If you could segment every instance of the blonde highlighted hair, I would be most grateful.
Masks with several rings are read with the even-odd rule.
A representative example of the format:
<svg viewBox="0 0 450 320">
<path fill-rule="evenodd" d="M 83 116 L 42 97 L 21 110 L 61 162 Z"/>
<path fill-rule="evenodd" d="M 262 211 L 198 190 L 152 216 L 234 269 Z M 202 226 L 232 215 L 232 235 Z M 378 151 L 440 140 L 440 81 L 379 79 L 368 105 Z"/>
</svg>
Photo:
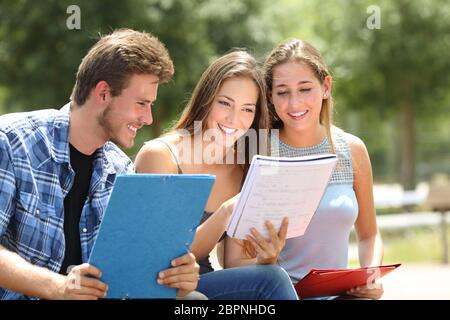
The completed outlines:
<svg viewBox="0 0 450 320">
<path fill-rule="evenodd" d="M 297 39 L 292 39 L 280 44 L 272 50 L 265 61 L 263 68 L 268 97 L 268 105 L 271 123 L 272 128 L 280 129 L 283 125 L 282 121 L 278 117 L 274 107 L 270 102 L 269 95 L 271 94 L 273 81 L 273 72 L 276 67 L 287 62 L 297 62 L 309 66 L 320 83 L 323 84 L 326 77 L 331 75 L 319 51 L 309 43 L 305 41 Z M 331 133 L 333 105 L 333 100 L 330 92 L 327 98 L 323 98 L 322 107 L 320 114 L 320 122 L 326 129 L 327 138 L 330 143 L 333 153 L 335 150 Z"/>
<path fill-rule="evenodd" d="M 309 43 L 305 41 L 297 39 L 292 39 L 278 45 L 272 51 L 265 60 L 263 67 L 265 82 L 267 90 L 267 97 L 271 128 L 280 129 L 283 127 L 283 123 L 277 114 L 274 106 L 270 101 L 270 96 L 272 92 L 273 78 L 274 69 L 278 66 L 288 62 L 297 62 L 306 65 L 311 69 L 318 80 L 323 85 L 326 77 L 331 75 L 319 51 Z M 320 114 L 320 123 L 325 127 L 327 138 L 330 144 L 331 150 L 335 154 L 335 147 L 332 138 L 331 130 L 332 126 L 332 120 L 333 102 L 331 92 L 327 97 L 322 99 L 322 106 Z M 249 240 L 243 240 L 243 251 L 249 257 L 256 257 L 256 252 Z"/>
</svg>

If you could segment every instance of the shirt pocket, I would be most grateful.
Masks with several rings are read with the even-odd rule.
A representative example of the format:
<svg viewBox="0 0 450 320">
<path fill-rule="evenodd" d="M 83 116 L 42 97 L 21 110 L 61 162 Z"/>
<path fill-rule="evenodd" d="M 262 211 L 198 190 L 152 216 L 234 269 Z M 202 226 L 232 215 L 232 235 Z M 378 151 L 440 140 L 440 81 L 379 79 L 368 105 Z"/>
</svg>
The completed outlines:
<svg viewBox="0 0 450 320">
<path fill-rule="evenodd" d="M 57 261 L 62 259 L 64 255 L 64 245 L 65 241 L 63 232 L 64 228 L 64 220 L 56 216 L 54 207 L 46 204 L 42 203 L 37 195 L 25 192 L 20 192 L 19 199 L 20 206 L 17 207 L 15 218 L 18 228 L 16 227 L 18 240 L 20 244 L 18 249 L 27 260 L 35 265 L 44 266 L 48 266 L 51 259 Z"/>
</svg>

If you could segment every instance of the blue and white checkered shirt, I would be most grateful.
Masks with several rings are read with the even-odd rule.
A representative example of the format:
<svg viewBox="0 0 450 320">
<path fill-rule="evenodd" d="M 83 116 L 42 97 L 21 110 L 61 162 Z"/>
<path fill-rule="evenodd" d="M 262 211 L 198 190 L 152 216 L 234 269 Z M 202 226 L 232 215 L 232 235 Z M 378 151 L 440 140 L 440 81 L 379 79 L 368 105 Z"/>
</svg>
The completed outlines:
<svg viewBox="0 0 450 320">
<path fill-rule="evenodd" d="M 45 267 L 55 272 L 59 272 L 64 259 L 65 249 L 64 226 L 64 199 L 72 187 L 74 174 L 70 164 L 68 136 L 69 126 L 70 104 L 66 104 L 61 110 L 43 110 L 24 113 L 8 114 L 0 117 L 0 245 L 17 254 L 34 265 Z M 93 171 L 88 195 L 82 211 L 79 227 L 83 262 L 87 262 L 90 254 L 117 175 L 134 172 L 133 162 L 112 142 L 108 142 L 96 151 L 93 166 Z M 0 287 L 0 299 L 25 299 L 32 298 Z"/>
</svg>

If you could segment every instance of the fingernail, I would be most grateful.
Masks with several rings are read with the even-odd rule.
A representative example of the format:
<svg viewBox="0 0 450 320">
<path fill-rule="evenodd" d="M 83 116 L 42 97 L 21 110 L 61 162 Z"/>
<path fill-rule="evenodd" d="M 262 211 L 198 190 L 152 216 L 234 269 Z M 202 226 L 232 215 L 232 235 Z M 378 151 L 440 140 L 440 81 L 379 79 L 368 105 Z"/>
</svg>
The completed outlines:
<svg viewBox="0 0 450 320">
<path fill-rule="evenodd" d="M 162 280 L 158 278 L 157 281 L 158 284 L 163 284 L 163 281 Z"/>
<path fill-rule="evenodd" d="M 162 272 L 160 272 L 159 275 L 160 278 L 164 278 L 164 273 Z"/>
</svg>

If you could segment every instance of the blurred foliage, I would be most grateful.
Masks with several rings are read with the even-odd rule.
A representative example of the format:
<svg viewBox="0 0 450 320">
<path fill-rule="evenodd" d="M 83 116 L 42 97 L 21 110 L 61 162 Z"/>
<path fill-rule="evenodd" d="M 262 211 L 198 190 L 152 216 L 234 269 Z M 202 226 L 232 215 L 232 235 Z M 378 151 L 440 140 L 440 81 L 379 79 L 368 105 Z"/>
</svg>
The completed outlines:
<svg viewBox="0 0 450 320">
<path fill-rule="evenodd" d="M 58 108 L 68 101 L 80 61 L 99 36 L 119 27 L 127 27 L 152 32 L 165 43 L 175 63 L 175 78 L 159 90 L 153 125 L 140 132 L 133 149 L 126 151 L 132 157 L 144 141 L 160 134 L 178 116 L 202 72 L 213 59 L 235 47 L 246 47 L 262 60 L 272 47 L 286 38 L 295 37 L 308 40 L 322 52 L 332 72 L 334 80 L 335 116 L 337 125 L 361 137 L 367 145 L 373 165 L 375 180 L 381 182 L 391 182 L 403 179 L 404 185 L 414 184 L 414 178 L 427 179 L 436 171 L 450 172 L 450 58 L 450 6 L 447 0 L 379 0 L 376 4 L 381 10 L 381 29 L 370 30 L 365 23 L 371 14 L 367 9 L 373 2 L 368 0 L 338 0 L 312 1 L 280 0 L 276 2 L 265 0 L 141 0 L 118 1 L 106 0 L 89 1 L 45 0 L 41 1 L 21 0 L 0 0 L 0 113 L 45 108 Z M 67 7 L 74 4 L 81 8 L 81 30 L 70 30 L 66 27 Z M 410 112 L 410 120 L 402 124 L 402 116 Z"/>
<path fill-rule="evenodd" d="M 86 1 L 81 7 L 82 30 L 69 30 L 66 26 L 66 20 L 69 16 L 66 12 L 67 7 L 73 2 L 67 1 L 50 0 L 42 1 L 28 1 L 24 0 L 14 1 L 2 0 L 0 7 L 0 19 L 2 23 L 0 29 L 0 63 L 2 70 L 0 77 L 0 85 L 8 88 L 4 103 L 6 111 L 28 110 L 41 108 L 58 107 L 68 101 L 74 81 L 74 76 L 81 59 L 98 36 L 98 32 L 106 32 L 110 29 L 123 25 L 123 13 L 130 10 L 126 2 L 100 1 Z M 105 10 L 103 8 L 114 5 L 115 10 Z M 87 19 L 91 15 L 95 19 Z"/>
<path fill-rule="evenodd" d="M 142 140 L 158 135 L 180 112 L 200 75 L 212 60 L 235 47 L 247 47 L 256 54 L 267 51 L 272 46 L 275 29 L 262 15 L 264 6 L 268 4 L 269 0 L 231 0 L 226 3 L 220 0 L 205 1 L 201 0 L 166 0 L 162 1 L 148 0 L 114 1 L 110 0 L 88 1 L 47 0 L 43 1 L 20 0 L 16 1 L 0 0 L 0 64 L 2 72 L 0 74 L 0 96 L 3 107 L 0 111 L 7 112 L 45 108 L 57 108 L 68 101 L 74 81 L 74 76 L 81 60 L 88 50 L 98 39 L 100 34 L 108 33 L 113 29 L 126 27 L 152 32 L 166 45 L 174 61 L 176 71 L 173 81 L 160 89 L 154 117 L 156 121 L 136 142 L 136 147 L 128 152 L 132 155 L 142 144 Z M 69 30 L 66 26 L 66 19 L 71 15 L 66 12 L 68 5 L 77 4 L 81 11 L 81 30 Z"/>
<path fill-rule="evenodd" d="M 367 144 L 374 166 L 376 176 L 387 182 L 399 181 L 408 189 L 414 188 L 417 176 L 427 179 L 433 170 L 450 172 L 449 132 L 450 122 L 450 60 L 447 53 L 450 49 L 450 5 L 447 0 L 400 0 L 396 1 L 380 0 L 375 3 L 369 0 L 332 0 L 303 2 L 298 6 L 295 1 L 286 0 L 286 6 L 290 6 L 290 19 L 283 24 L 292 27 L 288 35 L 308 40 L 321 50 L 333 73 L 337 124 L 360 136 Z M 380 10 L 380 29 L 370 29 L 367 22 L 374 16 L 373 5 Z M 422 161 L 416 169 L 416 160 Z"/>
<path fill-rule="evenodd" d="M 383 230 L 381 232 L 384 248 L 383 264 L 410 263 L 442 263 L 443 259 L 443 254 L 442 231 L 439 226 L 431 227 L 410 228 L 402 230 L 398 230 L 387 232 Z M 349 267 L 354 268 L 359 267 L 359 262 L 357 258 L 349 257 Z M 447 229 L 447 234 L 450 238 L 450 225 Z"/>
</svg>

